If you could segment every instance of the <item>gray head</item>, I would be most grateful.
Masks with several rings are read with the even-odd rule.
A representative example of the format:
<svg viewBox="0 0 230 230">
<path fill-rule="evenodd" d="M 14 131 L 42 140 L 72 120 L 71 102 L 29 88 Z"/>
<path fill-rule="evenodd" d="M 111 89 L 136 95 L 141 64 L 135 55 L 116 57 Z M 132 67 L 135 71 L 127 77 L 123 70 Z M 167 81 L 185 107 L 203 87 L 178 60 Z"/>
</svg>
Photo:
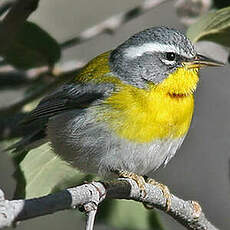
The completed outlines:
<svg viewBox="0 0 230 230">
<path fill-rule="evenodd" d="M 129 39 L 112 51 L 109 62 L 112 72 L 118 76 L 123 81 L 141 88 L 146 87 L 146 82 L 153 82 L 154 84 L 158 84 L 166 78 L 179 67 L 181 67 L 183 62 L 192 59 L 196 56 L 196 52 L 190 40 L 182 33 L 177 30 L 164 27 L 152 27 L 136 34 L 129 38 Z"/>
</svg>

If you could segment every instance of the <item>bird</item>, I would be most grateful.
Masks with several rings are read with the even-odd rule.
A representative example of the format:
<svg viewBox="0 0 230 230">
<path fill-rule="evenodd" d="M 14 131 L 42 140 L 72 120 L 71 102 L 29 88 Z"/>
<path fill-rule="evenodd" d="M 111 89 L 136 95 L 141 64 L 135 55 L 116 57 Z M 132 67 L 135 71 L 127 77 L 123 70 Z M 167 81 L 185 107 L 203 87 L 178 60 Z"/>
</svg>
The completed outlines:
<svg viewBox="0 0 230 230">
<path fill-rule="evenodd" d="M 144 190 L 145 176 L 163 166 L 167 165 L 181 145 L 189 129 L 194 109 L 194 93 L 197 87 L 199 79 L 199 68 L 209 66 L 222 66 L 222 63 L 202 55 L 197 52 L 192 43 L 181 31 L 163 26 L 149 28 L 135 34 L 114 49 L 101 54 L 90 61 L 81 70 L 77 76 L 56 89 L 50 94 L 44 97 L 35 109 L 29 113 L 23 122 L 25 124 L 39 124 L 35 133 L 19 142 L 14 147 L 19 149 L 34 145 L 34 143 L 50 142 L 54 152 L 71 165 L 86 173 L 96 174 L 105 177 L 116 176 L 132 178 L 136 181 L 140 189 Z M 170 205 L 170 194 L 167 187 L 148 177 L 148 182 L 160 186 L 167 200 L 167 206 Z"/>
</svg>

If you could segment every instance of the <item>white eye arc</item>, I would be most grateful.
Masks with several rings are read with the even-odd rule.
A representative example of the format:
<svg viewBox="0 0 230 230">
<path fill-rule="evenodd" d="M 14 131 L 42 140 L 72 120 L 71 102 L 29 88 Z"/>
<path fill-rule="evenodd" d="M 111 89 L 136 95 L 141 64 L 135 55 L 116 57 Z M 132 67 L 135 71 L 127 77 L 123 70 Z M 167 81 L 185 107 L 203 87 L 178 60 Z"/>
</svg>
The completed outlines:
<svg viewBox="0 0 230 230">
<path fill-rule="evenodd" d="M 170 61 L 166 59 L 161 59 L 161 61 L 167 65 L 173 65 L 177 62 L 175 60 L 171 61 Z"/>
<path fill-rule="evenodd" d="M 179 48 L 173 45 L 157 43 L 144 43 L 143 45 L 139 46 L 133 46 L 129 47 L 124 50 L 124 56 L 130 59 L 134 59 L 142 55 L 147 52 L 153 52 L 151 53 L 158 52 L 165 53 L 170 52 L 170 53 L 172 52 L 183 56 L 188 58 L 192 58 L 191 57 L 188 53 L 183 52 L 183 50 L 179 50 Z"/>
</svg>

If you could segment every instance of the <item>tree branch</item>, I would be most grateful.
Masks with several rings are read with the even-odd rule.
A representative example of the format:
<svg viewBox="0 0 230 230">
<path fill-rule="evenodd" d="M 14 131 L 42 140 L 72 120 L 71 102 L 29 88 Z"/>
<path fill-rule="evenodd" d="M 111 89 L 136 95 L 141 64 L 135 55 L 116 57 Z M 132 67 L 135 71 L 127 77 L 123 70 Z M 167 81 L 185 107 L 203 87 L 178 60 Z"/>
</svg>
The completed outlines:
<svg viewBox="0 0 230 230">
<path fill-rule="evenodd" d="M 0 117 L 4 116 L 11 115 L 21 110 L 22 107 L 27 104 L 47 93 L 51 92 L 53 90 L 57 87 L 65 82 L 70 80 L 77 75 L 83 64 L 83 63 L 78 61 L 74 62 L 72 60 L 71 64 L 70 62 L 64 63 L 62 68 L 57 67 L 56 69 L 55 67 L 52 73 L 48 70 L 44 69 L 44 71 L 42 71 L 42 67 L 38 68 L 38 70 L 41 69 L 41 71 L 37 71 L 38 76 L 39 75 L 52 75 L 51 82 L 42 87 L 40 87 L 36 90 L 33 91 L 33 93 L 26 96 L 24 98 L 13 104 L 0 108 Z M 29 74 L 34 76 L 32 77 L 36 77 L 31 73 Z M 33 70 L 28 70 L 31 71 Z M 38 77 L 37 75 L 36 78 Z"/>
<path fill-rule="evenodd" d="M 120 179 L 112 182 L 94 182 L 67 189 L 57 193 L 37 198 L 26 200 L 15 200 L 9 201 L 4 199 L 3 192 L 0 196 L 0 228 L 9 226 L 16 222 L 53 213 L 61 210 L 79 207 L 91 203 L 100 204 L 105 198 L 122 199 L 128 199 L 146 203 L 166 212 L 166 200 L 160 188 L 156 186 L 146 183 L 145 187 L 146 191 L 144 198 L 135 181 L 128 179 Z M 185 201 L 171 194 L 171 204 L 170 209 L 167 213 L 183 225 L 190 230 L 200 229 L 207 230 L 219 230 L 207 220 L 198 203 L 194 201 Z M 88 210 L 92 212 L 92 209 Z"/>
<path fill-rule="evenodd" d="M 6 0 L 0 4 L 0 16 L 4 13 L 14 4 L 16 0 Z"/>
<path fill-rule="evenodd" d="M 13 41 L 18 32 L 21 28 L 24 23 L 31 13 L 37 9 L 38 4 L 39 0 L 17 0 L 8 13 L 4 18 L 2 21 L 0 28 L 0 53 L 4 53 L 8 48 Z"/>
<path fill-rule="evenodd" d="M 62 49 L 69 48 L 73 46 L 75 46 L 85 42 L 99 35 L 104 33 L 111 34 L 115 32 L 122 25 L 128 22 L 137 17 L 142 15 L 150 10 L 155 7 L 167 1 L 168 0 L 146 0 L 138 6 L 133 8 L 126 12 L 120 13 L 113 16 L 94 26 L 83 31 L 77 36 L 62 43 L 60 45 Z"/>
</svg>

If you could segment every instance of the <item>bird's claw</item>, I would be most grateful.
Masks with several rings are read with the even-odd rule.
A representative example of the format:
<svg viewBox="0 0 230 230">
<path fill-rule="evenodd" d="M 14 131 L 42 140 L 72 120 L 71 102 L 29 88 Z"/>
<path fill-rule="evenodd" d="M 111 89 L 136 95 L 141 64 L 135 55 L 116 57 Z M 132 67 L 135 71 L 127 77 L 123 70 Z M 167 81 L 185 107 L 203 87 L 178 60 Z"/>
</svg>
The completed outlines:
<svg viewBox="0 0 230 230">
<path fill-rule="evenodd" d="M 144 198 L 147 194 L 145 187 L 145 183 L 151 184 L 160 188 L 166 200 L 166 209 L 167 213 L 170 209 L 171 207 L 171 194 L 167 186 L 160 183 L 151 178 L 147 177 L 146 179 L 142 176 L 140 176 L 134 173 L 126 171 L 120 170 L 115 172 L 117 173 L 120 178 L 129 178 L 135 181 L 137 184 L 140 190 L 143 195 Z M 151 205 L 146 203 L 143 203 L 146 208 L 150 209 L 155 208 Z"/>
<path fill-rule="evenodd" d="M 167 186 L 158 182 L 151 178 L 147 178 L 146 181 L 146 182 L 155 186 L 161 189 L 162 192 L 164 197 L 165 197 L 166 201 L 166 211 L 168 212 L 170 210 L 171 206 L 171 194 Z M 148 209 L 152 209 L 154 207 L 149 204 L 145 203 L 144 202 L 144 206 Z"/>
<path fill-rule="evenodd" d="M 143 177 L 131 172 L 121 170 L 119 171 L 118 172 L 118 176 L 121 178 L 129 178 L 133 180 L 137 183 L 138 187 L 143 195 L 143 197 L 145 197 L 147 193 L 146 192 L 145 187 L 145 183 L 146 183 L 144 178 Z"/>
</svg>

